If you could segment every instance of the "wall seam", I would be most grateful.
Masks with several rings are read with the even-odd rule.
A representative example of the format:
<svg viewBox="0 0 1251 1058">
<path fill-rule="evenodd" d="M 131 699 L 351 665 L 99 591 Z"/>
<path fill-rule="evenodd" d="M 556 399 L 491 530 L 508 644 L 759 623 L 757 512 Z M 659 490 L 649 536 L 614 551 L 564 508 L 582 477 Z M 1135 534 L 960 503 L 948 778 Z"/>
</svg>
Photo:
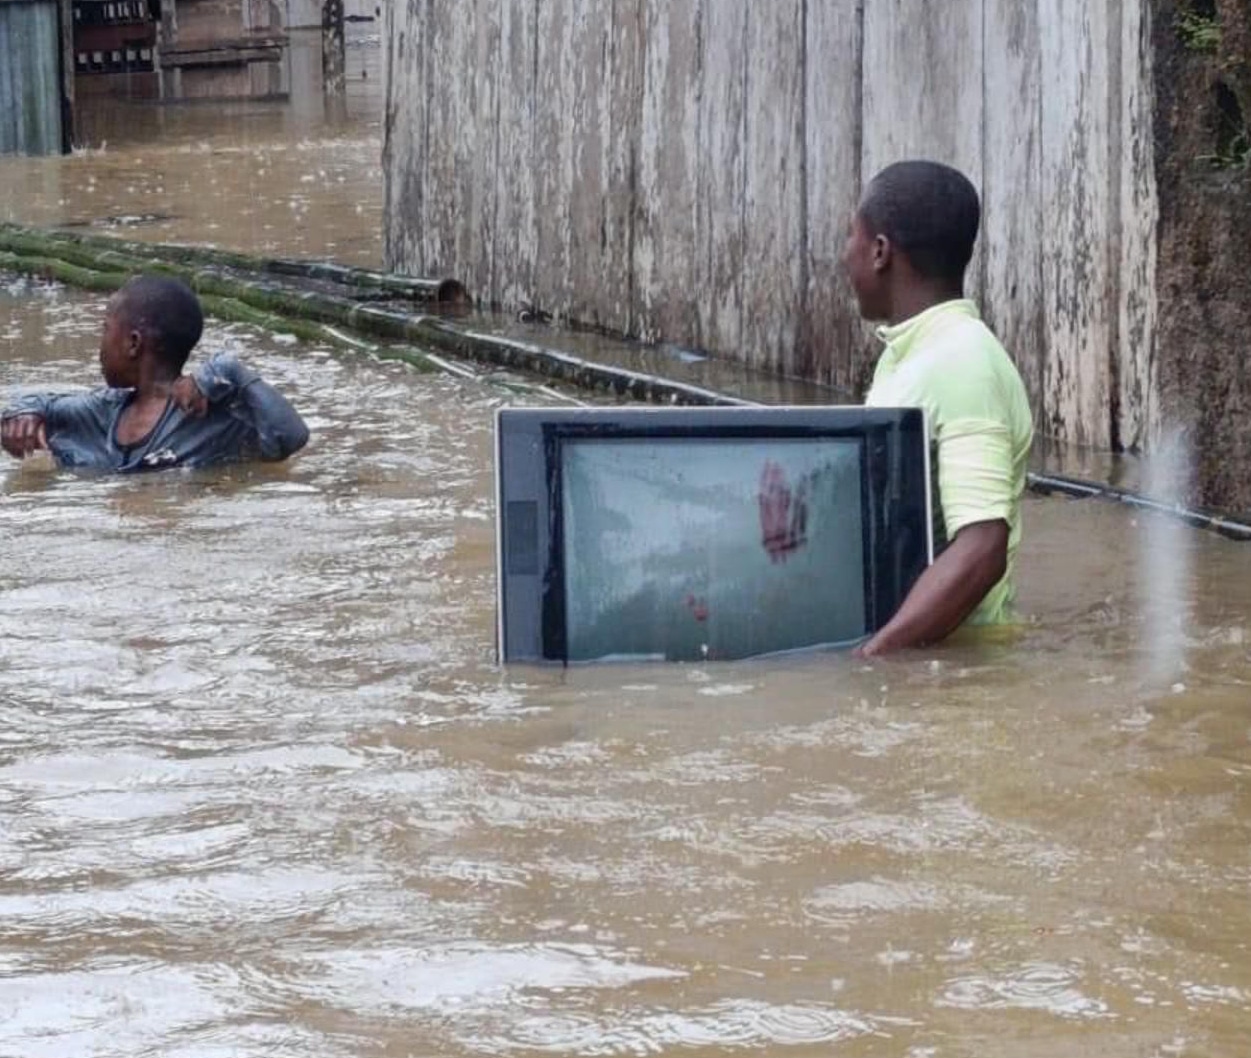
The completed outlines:
<svg viewBox="0 0 1251 1058">
<path fill-rule="evenodd" d="M 979 138 L 979 149 L 981 169 L 980 185 L 982 208 L 982 252 L 979 262 L 979 293 L 984 312 L 988 307 L 989 283 L 989 251 L 986 243 L 988 188 L 989 171 L 988 160 L 988 116 L 990 105 L 989 89 L 987 77 L 987 9 L 989 0 L 982 0 L 980 7 L 980 42 L 979 53 L 981 89 L 981 108 Z"/>
<path fill-rule="evenodd" d="M 865 0 L 855 0 L 855 50 L 853 58 L 853 149 L 855 188 L 855 202 L 858 204 L 863 195 L 865 182 L 864 168 L 865 158 L 864 128 L 865 124 L 865 74 L 866 19 Z M 857 347 L 863 339 L 853 318 L 849 323 L 841 375 L 835 382 L 848 391 L 856 389 L 859 357 Z"/>
<path fill-rule="evenodd" d="M 742 87 L 743 97 L 742 137 L 740 145 L 740 162 L 743 193 L 740 205 L 739 232 L 739 253 L 745 259 L 747 246 L 747 211 L 750 194 L 749 181 L 750 168 L 748 163 L 750 147 L 749 139 L 750 131 L 750 30 L 751 0 L 747 0 L 744 6 L 742 49 Z M 755 352 L 741 349 L 745 331 L 745 286 L 740 268 L 737 306 L 739 319 L 737 330 L 740 346 L 740 355 L 747 363 L 756 364 Z"/>
<path fill-rule="evenodd" d="M 643 122 L 642 111 L 647 75 L 646 0 L 637 0 L 635 11 L 636 37 L 638 42 L 636 74 L 638 79 L 632 97 L 638 109 L 631 109 L 630 118 L 634 121 L 629 137 L 627 252 L 627 310 L 626 335 L 636 336 L 640 333 L 642 313 L 639 299 L 636 252 L 638 214 L 640 207 L 638 170 L 640 153 L 642 149 Z"/>
<path fill-rule="evenodd" d="M 532 52 L 532 63 L 528 107 L 528 116 L 530 131 L 530 164 L 532 173 L 540 172 L 536 164 L 539 153 L 538 89 L 539 75 L 541 0 L 534 0 Z M 536 178 L 532 185 L 532 207 L 529 219 L 532 224 L 533 251 L 530 260 L 530 273 L 526 281 L 526 301 L 536 308 L 544 308 L 538 304 L 538 276 L 541 266 L 541 228 L 538 222 L 539 213 L 543 205 L 541 191 L 542 183 Z"/>
<path fill-rule="evenodd" d="M 799 167 L 800 193 L 800 294 L 798 339 L 801 349 L 792 352 L 789 368 L 792 374 L 797 366 L 801 374 L 812 375 L 816 366 L 812 346 L 814 323 L 812 316 L 811 268 L 810 263 L 811 241 L 810 237 L 809 106 L 809 13 L 808 0 L 801 0 L 800 10 L 799 111 L 800 158 Z"/>
<path fill-rule="evenodd" d="M 1109 74 L 1108 99 L 1108 181 L 1110 229 L 1107 252 L 1109 256 L 1108 291 L 1111 302 L 1108 330 L 1108 441 L 1111 451 L 1122 451 L 1122 382 L 1123 378 L 1121 308 L 1125 292 L 1122 270 L 1124 246 L 1124 205 L 1122 171 L 1125 156 L 1124 131 L 1124 17 L 1123 0 L 1108 0 Z"/>
<path fill-rule="evenodd" d="M 496 0 L 496 37 L 497 59 L 495 73 L 495 87 L 493 105 L 494 141 L 494 167 L 492 177 L 493 195 L 491 227 L 488 304 L 493 307 L 499 305 L 502 300 L 499 288 L 498 265 L 499 220 L 501 191 L 500 172 L 501 119 L 502 115 L 502 80 L 501 73 L 504 68 L 503 5 L 510 0 Z"/>
</svg>

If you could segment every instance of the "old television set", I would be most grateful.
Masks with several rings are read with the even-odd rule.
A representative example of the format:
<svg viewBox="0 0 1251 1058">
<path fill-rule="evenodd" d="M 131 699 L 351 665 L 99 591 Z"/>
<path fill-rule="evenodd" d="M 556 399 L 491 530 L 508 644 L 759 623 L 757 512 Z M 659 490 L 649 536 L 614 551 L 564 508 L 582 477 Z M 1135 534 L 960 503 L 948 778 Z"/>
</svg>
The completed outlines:
<svg viewBox="0 0 1251 1058">
<path fill-rule="evenodd" d="M 755 406 L 718 408 L 503 408 L 496 413 L 498 652 L 502 662 L 575 663 L 618 660 L 731 660 L 857 643 L 887 623 L 933 556 L 929 448 L 925 418 L 920 409 Z"/>
</svg>

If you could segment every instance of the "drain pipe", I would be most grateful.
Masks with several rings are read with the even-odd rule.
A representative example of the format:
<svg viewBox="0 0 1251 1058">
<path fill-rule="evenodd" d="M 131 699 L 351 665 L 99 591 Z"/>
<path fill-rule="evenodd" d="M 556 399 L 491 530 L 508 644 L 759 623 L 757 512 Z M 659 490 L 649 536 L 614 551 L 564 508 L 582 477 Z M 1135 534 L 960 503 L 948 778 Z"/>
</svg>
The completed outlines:
<svg viewBox="0 0 1251 1058">
<path fill-rule="evenodd" d="M 1059 475 L 1029 474 L 1028 481 L 1031 490 L 1044 495 L 1058 494 L 1076 498 L 1096 498 L 1125 504 L 1135 508 L 1177 518 L 1194 527 L 1213 531 L 1233 540 L 1251 543 L 1251 524 L 1234 519 L 1177 505 L 1167 504 L 1123 489 Z"/>
</svg>

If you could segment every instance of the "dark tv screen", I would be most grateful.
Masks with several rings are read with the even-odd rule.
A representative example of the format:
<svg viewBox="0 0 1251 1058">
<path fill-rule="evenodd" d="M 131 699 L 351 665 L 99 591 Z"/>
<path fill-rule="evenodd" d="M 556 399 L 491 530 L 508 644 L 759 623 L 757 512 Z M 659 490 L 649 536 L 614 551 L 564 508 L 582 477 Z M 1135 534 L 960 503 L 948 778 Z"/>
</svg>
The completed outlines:
<svg viewBox="0 0 1251 1058">
<path fill-rule="evenodd" d="M 574 440 L 562 446 L 562 501 L 565 610 L 569 661 L 632 657 L 684 659 L 740 658 L 857 640 L 864 634 L 864 539 L 861 515 L 861 442 L 855 439 L 737 439 L 611 440 Z"/>
</svg>

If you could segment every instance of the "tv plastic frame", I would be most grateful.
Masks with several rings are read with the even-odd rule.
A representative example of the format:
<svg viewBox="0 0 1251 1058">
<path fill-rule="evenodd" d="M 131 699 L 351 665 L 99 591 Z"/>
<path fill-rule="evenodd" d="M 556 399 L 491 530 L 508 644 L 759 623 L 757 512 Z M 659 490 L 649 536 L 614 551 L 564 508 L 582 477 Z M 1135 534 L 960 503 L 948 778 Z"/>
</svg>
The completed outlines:
<svg viewBox="0 0 1251 1058">
<path fill-rule="evenodd" d="M 568 665 L 563 561 L 562 442 L 593 439 L 857 439 L 861 444 L 862 515 L 865 556 L 865 628 L 870 635 L 892 618 L 916 580 L 934 558 L 932 477 L 928 424 L 922 409 L 851 406 L 749 406 L 681 408 L 500 408 L 496 413 L 497 657 L 501 663 L 551 663 Z"/>
</svg>

